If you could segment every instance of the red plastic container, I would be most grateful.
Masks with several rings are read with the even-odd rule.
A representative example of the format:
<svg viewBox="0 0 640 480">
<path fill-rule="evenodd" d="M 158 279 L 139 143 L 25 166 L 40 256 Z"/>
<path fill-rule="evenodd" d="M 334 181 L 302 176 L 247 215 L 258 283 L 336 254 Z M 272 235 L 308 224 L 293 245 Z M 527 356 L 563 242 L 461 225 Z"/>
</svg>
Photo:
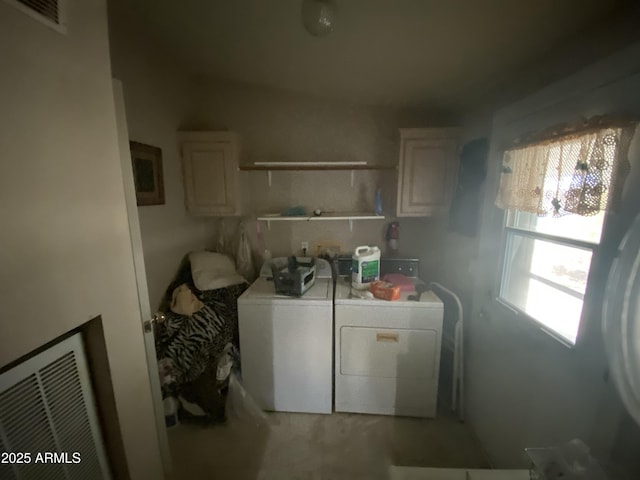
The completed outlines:
<svg viewBox="0 0 640 480">
<path fill-rule="evenodd" d="M 375 281 L 370 284 L 370 291 L 373 293 L 374 297 L 390 301 L 397 300 L 400 298 L 400 287 L 392 284 L 388 282 L 380 281 Z"/>
</svg>

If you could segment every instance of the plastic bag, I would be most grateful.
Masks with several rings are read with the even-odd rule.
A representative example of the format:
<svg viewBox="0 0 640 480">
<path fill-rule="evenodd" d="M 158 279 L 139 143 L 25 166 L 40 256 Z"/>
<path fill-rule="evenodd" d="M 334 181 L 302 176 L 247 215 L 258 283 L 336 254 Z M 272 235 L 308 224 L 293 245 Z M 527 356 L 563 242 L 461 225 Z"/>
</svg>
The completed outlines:
<svg viewBox="0 0 640 480">
<path fill-rule="evenodd" d="M 589 449 L 585 443 L 578 439 L 573 439 L 567 443 L 556 447 L 538 448 L 524 448 L 533 464 L 533 470 L 544 479 L 551 480 L 607 480 L 607 476 L 599 464 L 591 454 Z"/>
<path fill-rule="evenodd" d="M 229 377 L 229 383 L 226 404 L 226 415 L 228 420 L 232 421 L 248 423 L 261 428 L 267 428 L 270 423 L 265 413 L 243 387 L 235 372 L 232 371 Z"/>
<path fill-rule="evenodd" d="M 217 363 L 216 378 L 218 382 L 222 382 L 227 379 L 230 374 L 231 370 L 233 366 L 232 351 L 234 347 L 231 343 L 227 343 L 220 358 Z"/>
<path fill-rule="evenodd" d="M 238 244 L 238 250 L 236 256 L 236 271 L 251 283 L 255 278 L 255 270 L 252 258 L 251 247 L 246 234 L 244 224 L 240 224 L 240 236 Z"/>
<path fill-rule="evenodd" d="M 225 253 L 226 247 L 225 235 L 224 228 L 225 227 L 224 223 L 224 219 L 220 219 L 217 226 L 216 231 L 217 229 L 217 235 L 215 248 L 216 252 L 221 253 Z"/>
</svg>

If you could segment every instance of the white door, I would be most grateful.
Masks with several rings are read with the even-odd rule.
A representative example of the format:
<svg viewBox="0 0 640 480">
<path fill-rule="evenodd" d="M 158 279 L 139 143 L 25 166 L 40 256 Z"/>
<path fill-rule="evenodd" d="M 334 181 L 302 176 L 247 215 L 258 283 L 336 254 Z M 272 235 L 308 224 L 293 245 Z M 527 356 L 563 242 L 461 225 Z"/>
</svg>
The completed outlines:
<svg viewBox="0 0 640 480">
<path fill-rule="evenodd" d="M 171 459 L 166 428 L 160 383 L 157 364 L 155 344 L 153 330 L 144 329 L 144 322 L 152 319 L 149 299 L 136 198 L 132 165 L 129 146 L 129 140 L 122 84 L 119 80 L 113 79 L 113 86 L 120 155 L 122 167 L 124 187 L 135 270 L 141 316 L 141 321 L 143 325 L 145 347 L 149 372 L 150 384 L 154 405 L 159 444 L 165 472 L 171 471 Z"/>
</svg>

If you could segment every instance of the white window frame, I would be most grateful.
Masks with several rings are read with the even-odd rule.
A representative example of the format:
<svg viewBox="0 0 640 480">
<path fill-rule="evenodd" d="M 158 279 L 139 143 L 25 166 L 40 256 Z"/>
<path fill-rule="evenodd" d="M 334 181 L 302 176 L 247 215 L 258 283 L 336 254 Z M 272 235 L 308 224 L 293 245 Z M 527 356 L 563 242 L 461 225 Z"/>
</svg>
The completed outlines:
<svg viewBox="0 0 640 480">
<path fill-rule="evenodd" d="M 503 219 L 503 229 L 501 237 L 501 249 L 500 266 L 497 270 L 496 289 L 497 294 L 495 298 L 496 302 L 505 307 L 519 318 L 523 319 L 530 325 L 535 326 L 565 346 L 572 349 L 580 343 L 580 334 L 584 325 L 585 301 L 589 296 L 590 277 L 594 263 L 597 259 L 600 243 L 595 243 L 548 234 L 509 225 L 510 215 L 518 215 L 517 210 L 510 209 L 504 212 Z M 533 317 L 519 307 L 510 302 L 502 296 L 503 288 L 508 278 L 508 270 L 507 261 L 509 257 L 509 236 L 513 234 L 546 241 L 573 248 L 577 248 L 592 251 L 592 256 L 587 279 L 587 283 L 584 295 L 571 291 L 565 287 L 533 274 L 531 274 L 531 278 L 535 278 L 543 283 L 573 296 L 580 295 L 582 302 L 582 308 L 576 338 L 574 344 L 552 328 Z M 606 227 L 608 215 L 605 215 L 601 231 L 601 239 Z"/>
</svg>

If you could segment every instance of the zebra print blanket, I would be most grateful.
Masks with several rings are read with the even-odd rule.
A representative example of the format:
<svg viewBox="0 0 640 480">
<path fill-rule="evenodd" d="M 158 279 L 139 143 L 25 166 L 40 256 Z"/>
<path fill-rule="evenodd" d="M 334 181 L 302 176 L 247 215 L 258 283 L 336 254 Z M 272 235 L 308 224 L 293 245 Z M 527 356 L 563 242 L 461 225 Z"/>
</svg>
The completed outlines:
<svg viewBox="0 0 640 480">
<path fill-rule="evenodd" d="M 163 397 L 172 396 L 176 398 L 182 396 L 199 405 L 205 412 L 210 413 L 215 409 L 219 415 L 219 398 L 203 398 L 201 392 L 205 391 L 204 397 L 220 396 L 220 391 L 227 383 L 218 384 L 215 374 L 218 361 L 223 354 L 226 345 L 230 343 L 238 347 L 238 328 L 237 299 L 248 285 L 243 284 L 215 290 L 194 292 L 206 306 L 191 316 L 180 315 L 168 310 L 164 323 L 159 323 L 156 335 L 156 343 L 163 393 Z"/>
<path fill-rule="evenodd" d="M 172 376 L 177 383 L 184 383 L 193 381 L 203 372 L 216 353 L 221 352 L 225 345 L 231 341 L 231 333 L 227 327 L 225 330 L 225 321 L 211 308 L 206 305 L 190 317 L 176 314 L 168 314 L 164 324 L 161 341 L 164 345 L 163 357 L 170 359 L 173 366 Z"/>
</svg>

